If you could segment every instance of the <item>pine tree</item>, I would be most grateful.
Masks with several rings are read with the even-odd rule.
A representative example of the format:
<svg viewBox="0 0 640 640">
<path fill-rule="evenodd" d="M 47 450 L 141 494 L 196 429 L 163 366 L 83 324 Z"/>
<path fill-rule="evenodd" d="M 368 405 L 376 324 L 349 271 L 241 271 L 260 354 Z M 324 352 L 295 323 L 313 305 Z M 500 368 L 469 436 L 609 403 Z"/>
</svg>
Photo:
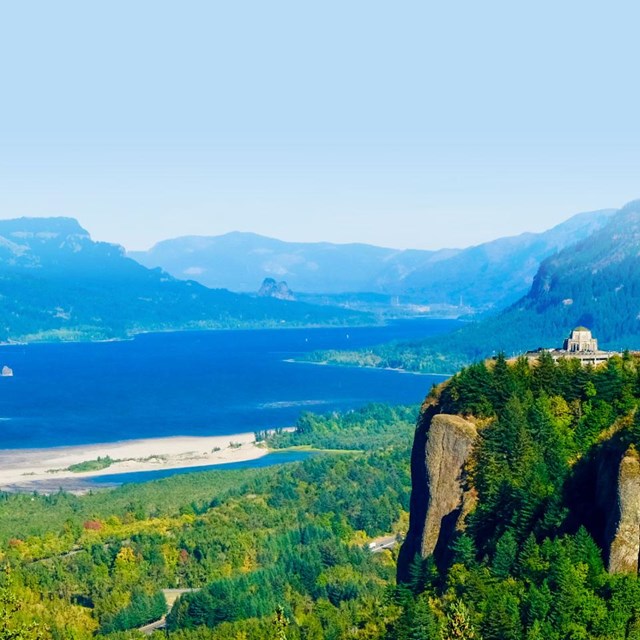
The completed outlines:
<svg viewBox="0 0 640 640">
<path fill-rule="evenodd" d="M 467 568 L 472 568 L 476 563 L 476 557 L 477 551 L 473 539 L 466 533 L 461 533 L 453 543 L 453 562 L 462 564 Z"/>
<path fill-rule="evenodd" d="M 427 598 L 424 595 L 417 598 L 416 604 L 412 615 L 411 628 L 409 635 L 409 640 L 440 640 L 441 625 L 431 607 Z"/>
<path fill-rule="evenodd" d="M 519 600 L 514 592 L 515 582 L 509 580 L 509 583 L 502 583 L 491 593 L 488 599 L 484 604 L 486 613 L 483 619 L 482 634 L 484 640 L 522 640 L 522 624 L 520 619 Z"/>
<path fill-rule="evenodd" d="M 489 398 L 496 413 L 500 414 L 509 399 L 515 392 L 515 386 L 511 370 L 506 360 L 504 353 L 501 352 L 496 358 L 491 373 L 491 392 Z"/>
<path fill-rule="evenodd" d="M 547 351 L 542 351 L 539 356 L 537 361 L 533 369 L 532 382 L 533 389 L 536 394 L 545 393 L 549 395 L 556 393 L 557 387 L 556 365 L 551 355 Z"/>
<path fill-rule="evenodd" d="M 507 530 L 498 541 L 496 547 L 496 552 L 492 564 L 493 573 L 499 578 L 505 579 L 510 575 L 512 570 L 515 566 L 518 548 L 515 536 L 512 530 Z"/>
<path fill-rule="evenodd" d="M 524 542 L 518 555 L 517 564 L 517 571 L 519 576 L 524 579 L 535 584 L 539 583 L 542 578 L 545 574 L 548 566 L 543 560 L 540 553 L 540 549 L 536 541 L 534 534 L 531 532 Z"/>
</svg>

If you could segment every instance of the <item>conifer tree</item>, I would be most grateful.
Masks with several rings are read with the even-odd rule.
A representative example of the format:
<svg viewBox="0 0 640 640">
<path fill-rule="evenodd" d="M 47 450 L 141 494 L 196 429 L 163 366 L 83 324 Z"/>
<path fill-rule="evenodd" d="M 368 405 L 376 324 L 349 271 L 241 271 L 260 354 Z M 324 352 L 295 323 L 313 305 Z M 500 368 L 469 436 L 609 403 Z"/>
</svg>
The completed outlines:
<svg viewBox="0 0 640 640">
<path fill-rule="evenodd" d="M 533 368 L 532 381 L 532 385 L 533 389 L 536 394 L 545 393 L 550 396 L 557 392 L 557 386 L 556 365 L 551 355 L 547 351 L 542 351 L 539 356 Z"/>
<path fill-rule="evenodd" d="M 500 538 L 496 545 L 496 550 L 492 565 L 493 572 L 499 578 L 503 579 L 508 577 L 515 566 L 518 548 L 515 536 L 511 530 L 507 530 Z"/>
</svg>

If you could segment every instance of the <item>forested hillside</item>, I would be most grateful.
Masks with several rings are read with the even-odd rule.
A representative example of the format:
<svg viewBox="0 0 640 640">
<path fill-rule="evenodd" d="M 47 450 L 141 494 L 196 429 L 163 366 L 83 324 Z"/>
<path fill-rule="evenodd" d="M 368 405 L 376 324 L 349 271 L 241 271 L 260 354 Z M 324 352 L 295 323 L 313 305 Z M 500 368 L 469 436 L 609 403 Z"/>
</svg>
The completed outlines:
<svg viewBox="0 0 640 640">
<path fill-rule="evenodd" d="M 124 250 L 117 245 L 93 241 L 86 230 L 71 218 L 22 218 L 0 222 L 0 340 L 26 341 L 51 340 L 89 340 L 121 338 L 144 331 L 272 326 L 290 326 L 328 324 L 357 324 L 373 320 L 366 315 L 343 310 L 267 298 L 255 298 L 226 291 L 209 289 L 194 281 L 181 281 L 158 269 L 151 270 L 124 256 Z"/>
<path fill-rule="evenodd" d="M 376 405 L 353 413 L 302 417 L 289 445 L 305 445 L 313 432 L 317 446 L 344 445 L 341 454 L 320 454 L 305 462 L 266 469 L 197 473 L 80 497 L 60 493 L 49 496 L 0 495 L 0 638 L 89 639 L 96 634 L 116 640 L 142 637 L 135 631 L 128 631 L 160 617 L 166 608 L 160 589 L 196 589 L 177 601 L 168 617 L 169 637 L 181 640 L 246 638 L 272 640 L 278 611 L 290 640 L 382 637 L 389 621 L 401 610 L 385 596 L 395 574 L 395 551 L 370 552 L 368 542 L 372 537 L 406 531 L 410 485 L 409 450 L 417 410 Z"/>
<path fill-rule="evenodd" d="M 430 395 L 425 404 L 414 442 L 410 531 L 401 553 L 398 573 L 403 583 L 395 594 L 405 611 L 392 636 L 398 639 L 482 638 L 486 640 L 559 639 L 574 638 L 609 640 L 640 637 L 640 583 L 637 576 L 640 527 L 627 525 L 636 518 L 640 497 L 638 450 L 640 443 L 640 360 L 627 355 L 597 369 L 581 367 L 577 360 L 554 361 L 545 354 L 534 365 L 523 359 L 510 366 L 500 357 L 490 366 L 480 363 L 465 369 Z M 447 497 L 442 479 L 433 474 L 432 468 L 451 468 L 451 477 L 457 478 L 460 505 L 438 521 L 434 537 L 433 517 Z M 448 420 L 449 448 L 434 450 L 435 424 Z M 466 438 L 473 443 L 470 452 L 458 467 L 452 457 Z"/>
<path fill-rule="evenodd" d="M 495 312 L 504 308 L 518 299 L 527 292 L 540 265 L 546 258 L 587 237 L 607 224 L 614 210 L 604 210 L 575 215 L 564 222 L 542 233 L 526 233 L 512 237 L 499 238 L 464 250 L 448 259 L 429 265 L 424 265 L 407 275 L 402 282 L 402 291 L 409 294 L 420 295 L 426 303 L 435 302 L 454 304 L 464 304 L 476 309 Z"/>
<path fill-rule="evenodd" d="M 617 640 L 640 638 L 640 584 L 637 577 L 640 527 L 629 515 L 640 501 L 640 417 L 640 360 L 628 354 L 595 369 L 569 359 L 556 363 L 544 353 L 538 362 L 497 360 L 470 366 L 430 393 L 422 408 L 411 454 L 414 411 L 377 405 L 353 413 L 301 416 L 294 433 L 262 434 L 272 446 L 341 450 L 275 469 L 198 473 L 81 497 L 59 494 L 48 496 L 0 495 L 1 602 L 0 627 L 20 638 L 89 639 L 97 634 L 115 640 L 140 638 L 136 629 L 165 611 L 162 589 L 186 589 L 167 615 L 167 629 L 154 635 L 182 640 L 308 640 L 440 640 L 447 638 L 498 640 Z M 369 544 L 377 535 L 391 541 L 391 549 L 371 550 Z M 397 553 L 392 540 L 406 534 L 398 563 L 399 586 L 395 584 Z M 452 496 L 446 477 L 455 479 L 454 508 L 443 510 Z M 472 445 L 467 451 L 458 447 L 462 436 Z M 448 458 L 449 453 L 465 456 L 463 462 Z"/>
<path fill-rule="evenodd" d="M 365 292 L 400 296 L 399 301 L 426 305 L 444 305 L 475 310 L 500 309 L 526 293 L 541 261 L 555 252 L 589 235 L 607 223 L 613 209 L 578 214 L 546 231 L 501 238 L 463 249 L 419 250 L 397 250 L 362 244 L 304 243 L 286 242 L 249 233 L 233 233 L 214 237 L 192 236 L 162 241 L 146 252 L 134 252 L 129 255 L 149 267 L 161 267 L 178 278 L 192 278 L 207 286 L 228 288 L 237 291 L 255 291 L 265 277 L 284 279 L 293 290 L 299 293 L 334 294 Z"/>
<path fill-rule="evenodd" d="M 387 344 L 358 352 L 343 353 L 333 352 L 316 354 L 315 359 L 341 364 L 353 364 L 386 367 L 399 367 L 414 371 L 453 372 L 463 365 L 502 351 L 513 356 L 540 347 L 560 347 L 563 340 L 575 326 L 584 325 L 592 330 L 601 347 L 607 349 L 640 349 L 640 201 L 634 201 L 619 210 L 602 229 L 544 261 L 538 271 L 528 294 L 498 315 L 469 325 L 449 335 L 420 341 Z"/>
</svg>

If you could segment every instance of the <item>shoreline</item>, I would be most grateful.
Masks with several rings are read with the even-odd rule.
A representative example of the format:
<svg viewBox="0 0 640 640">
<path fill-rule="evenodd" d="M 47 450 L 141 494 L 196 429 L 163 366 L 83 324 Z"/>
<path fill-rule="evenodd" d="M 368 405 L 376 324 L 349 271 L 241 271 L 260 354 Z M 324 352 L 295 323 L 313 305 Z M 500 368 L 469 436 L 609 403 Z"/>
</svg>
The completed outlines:
<svg viewBox="0 0 640 640">
<path fill-rule="evenodd" d="M 321 366 L 364 369 L 383 371 L 388 371 L 410 375 L 427 376 L 437 376 L 447 378 L 453 377 L 454 373 L 425 372 L 419 371 L 413 371 L 398 367 L 379 367 L 371 365 L 364 365 L 344 363 L 334 362 L 326 360 L 324 361 L 317 361 L 303 360 L 292 358 L 283 359 L 283 362 L 297 364 L 305 364 Z"/>
<path fill-rule="evenodd" d="M 135 331 L 127 335 L 104 338 L 92 338 L 88 337 L 72 339 L 47 339 L 29 340 L 17 339 L 0 342 L 0 347 L 9 347 L 35 345 L 68 344 L 86 344 L 120 342 L 127 342 L 135 340 L 139 336 L 172 333 L 199 332 L 280 330 L 311 329 L 350 329 L 371 328 L 387 326 L 392 322 L 422 320 L 448 320 L 462 322 L 468 322 L 457 317 L 437 316 L 412 316 L 408 317 L 391 317 L 385 318 L 380 321 L 365 322 L 361 324 L 343 323 L 330 324 L 316 323 L 292 325 L 280 322 L 269 324 L 244 325 L 235 327 L 225 326 L 199 327 L 188 327 L 165 329 L 150 329 Z"/>
<path fill-rule="evenodd" d="M 59 480 L 66 484 L 71 480 L 82 482 L 93 477 L 135 472 L 197 467 L 253 460 L 268 455 L 269 449 L 256 443 L 254 432 L 215 436 L 178 436 L 34 449 L 10 449 L 0 450 L 0 491 L 37 491 L 39 486 L 48 491 Z M 68 467 L 107 457 L 114 460 L 108 467 L 78 472 L 71 471 Z"/>
<path fill-rule="evenodd" d="M 362 324 L 321 324 L 288 324 L 284 321 L 271 324 L 244 325 L 235 327 L 223 326 L 181 328 L 169 329 L 153 329 L 137 331 L 127 335 L 107 338 L 96 338 L 56 339 L 44 339 L 28 340 L 18 339 L 14 341 L 0 342 L 0 347 L 13 347 L 18 346 L 64 344 L 92 344 L 118 342 L 127 342 L 135 340 L 138 336 L 180 333 L 204 332 L 282 330 L 331 329 L 347 329 L 372 328 L 386 326 L 389 322 L 366 322 Z"/>
</svg>

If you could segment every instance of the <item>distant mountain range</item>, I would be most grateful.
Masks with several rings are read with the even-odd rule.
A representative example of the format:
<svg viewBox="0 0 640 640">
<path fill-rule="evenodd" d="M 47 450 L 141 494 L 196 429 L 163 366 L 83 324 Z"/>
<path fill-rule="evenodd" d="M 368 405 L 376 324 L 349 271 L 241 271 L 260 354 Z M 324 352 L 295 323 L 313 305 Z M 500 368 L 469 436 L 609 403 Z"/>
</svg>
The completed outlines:
<svg viewBox="0 0 640 640">
<path fill-rule="evenodd" d="M 236 232 L 214 237 L 189 236 L 160 242 L 147 252 L 131 252 L 129 256 L 149 267 L 160 267 L 179 278 L 192 278 L 209 287 L 224 287 L 237 291 L 255 291 L 265 277 L 283 279 L 296 293 L 335 294 L 355 292 L 386 294 L 403 297 L 409 302 L 434 305 L 441 304 L 470 307 L 479 310 L 504 307 L 526 293 L 542 260 L 557 251 L 587 236 L 604 225 L 615 210 L 606 210 L 579 214 L 543 233 L 529 233 L 496 240 L 466 249 L 444 249 L 437 251 L 397 250 L 361 244 L 301 243 L 286 242 L 249 233 Z"/>
<path fill-rule="evenodd" d="M 21 218 L 0 222 L 0 340 L 26 341 L 119 338 L 145 331 L 228 327 L 291 326 L 318 324 L 343 324 L 371 322 L 371 317 L 341 309 L 238 294 L 223 290 L 212 290 L 196 282 L 178 280 L 160 269 L 149 269 L 126 257 L 122 246 L 92 241 L 87 231 L 71 218 Z"/>
<path fill-rule="evenodd" d="M 428 251 L 402 251 L 363 244 L 302 243 L 288 242 L 244 232 L 234 232 L 219 236 L 188 236 L 160 242 L 147 252 L 130 252 L 128 255 L 148 267 L 161 267 L 177 277 L 190 277 L 210 287 L 225 287 L 237 291 L 254 291 L 266 277 L 283 280 L 296 292 L 315 293 L 372 292 L 383 290 L 387 282 L 395 282 L 427 260 L 434 260 L 456 254 L 458 250 Z"/>
<path fill-rule="evenodd" d="M 626 205 L 615 214 L 605 226 L 574 245 L 545 260 L 540 266 L 530 290 L 524 297 L 496 318 L 487 322 L 487 331 L 500 333 L 510 326 L 526 328 L 530 335 L 526 335 L 523 341 L 532 346 L 546 345 L 577 325 L 585 325 L 591 328 L 604 346 L 611 349 L 640 348 L 640 199 Z"/>
<path fill-rule="evenodd" d="M 402 288 L 405 293 L 422 295 L 426 300 L 436 300 L 453 304 L 461 298 L 470 307 L 500 309 L 515 301 L 527 292 L 542 261 L 557 252 L 589 236 L 607 223 L 615 210 L 603 210 L 579 214 L 545 232 L 539 233 L 525 233 L 517 236 L 502 238 L 466 249 L 435 266 L 427 265 L 415 270 L 402 280 Z"/>
<path fill-rule="evenodd" d="M 318 358 L 345 364 L 364 364 L 433 371 L 452 371 L 465 363 L 484 358 L 500 351 L 513 355 L 541 347 L 561 347 L 563 340 L 575 326 L 584 325 L 592 330 L 601 347 L 607 349 L 640 349 L 640 199 L 628 204 L 610 216 L 606 224 L 588 236 L 543 261 L 528 292 L 516 302 L 495 316 L 468 325 L 457 332 L 429 340 L 382 345 L 366 352 L 319 354 Z"/>
<path fill-rule="evenodd" d="M 0 222 L 0 341 L 19 341 L 122 338 L 139 332 L 186 329 L 375 323 L 393 300 L 402 297 L 422 312 L 429 305 L 460 305 L 460 298 L 475 311 L 497 311 L 524 293 L 524 297 L 491 320 L 475 324 L 439 342 L 441 348 L 465 358 L 497 349 L 529 348 L 553 337 L 558 341 L 572 324 L 588 324 L 605 344 L 621 345 L 638 327 L 640 277 L 637 266 L 639 240 L 638 203 L 632 203 L 617 213 L 609 210 L 580 214 L 544 233 L 505 238 L 464 250 L 400 251 L 365 245 L 294 244 L 239 232 L 215 238 L 185 238 L 161 243 L 147 254 L 130 254 L 152 266 L 160 260 L 174 275 L 156 266 L 149 268 L 126 256 L 121 246 L 93 241 L 77 221 L 69 218 L 22 218 Z M 252 295 L 207 287 L 223 285 L 253 291 Z M 372 308 L 376 315 L 352 310 Z M 201 281 L 177 279 L 190 275 Z M 320 295 L 313 290 L 335 292 Z"/>
</svg>

